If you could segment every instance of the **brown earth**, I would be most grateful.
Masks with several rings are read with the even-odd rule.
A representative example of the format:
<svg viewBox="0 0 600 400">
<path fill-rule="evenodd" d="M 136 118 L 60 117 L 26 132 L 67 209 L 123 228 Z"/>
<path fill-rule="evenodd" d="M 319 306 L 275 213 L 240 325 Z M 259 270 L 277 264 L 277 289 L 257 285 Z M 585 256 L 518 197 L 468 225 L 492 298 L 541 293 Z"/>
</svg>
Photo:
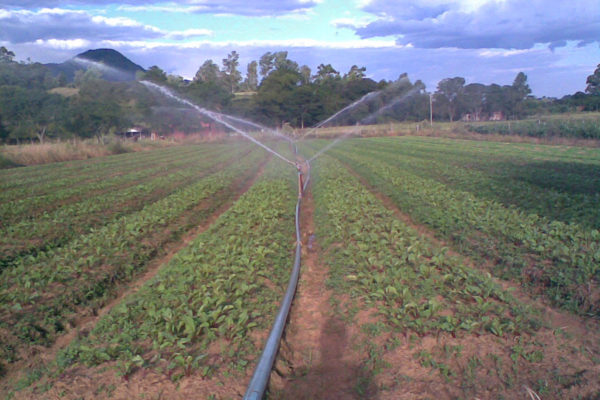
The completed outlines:
<svg viewBox="0 0 600 400">
<path fill-rule="evenodd" d="M 312 193 L 306 192 L 303 199 L 301 215 L 302 249 L 302 264 L 301 277 L 282 343 L 269 389 L 269 399 L 357 399 L 361 383 L 369 380 L 364 377 L 361 361 L 364 357 L 356 350 L 354 339 L 357 333 L 356 326 L 347 324 L 331 303 L 333 293 L 325 284 L 329 270 L 319 262 L 320 247 L 314 235 L 315 229 L 313 216 L 314 208 Z M 375 392 L 370 392 L 368 398 L 375 398 Z"/>
</svg>

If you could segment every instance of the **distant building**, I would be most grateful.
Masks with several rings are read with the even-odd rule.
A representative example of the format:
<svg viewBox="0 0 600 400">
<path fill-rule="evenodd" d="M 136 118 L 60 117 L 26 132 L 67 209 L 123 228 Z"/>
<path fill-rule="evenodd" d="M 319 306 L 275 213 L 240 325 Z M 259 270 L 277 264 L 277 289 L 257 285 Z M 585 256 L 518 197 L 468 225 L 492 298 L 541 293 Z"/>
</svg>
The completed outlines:
<svg viewBox="0 0 600 400">
<path fill-rule="evenodd" d="M 119 132 L 115 134 L 119 136 L 124 139 L 130 139 L 136 141 L 144 138 L 148 138 L 150 136 L 150 132 L 149 130 L 142 127 L 133 127 L 124 132 Z"/>
<path fill-rule="evenodd" d="M 480 114 L 478 113 L 466 113 L 465 115 L 464 113 L 461 119 L 461 120 L 465 122 L 481 121 L 482 119 Z"/>
<path fill-rule="evenodd" d="M 505 120 L 505 117 L 502 111 L 496 111 L 492 113 L 489 119 L 491 121 L 500 121 Z"/>
</svg>

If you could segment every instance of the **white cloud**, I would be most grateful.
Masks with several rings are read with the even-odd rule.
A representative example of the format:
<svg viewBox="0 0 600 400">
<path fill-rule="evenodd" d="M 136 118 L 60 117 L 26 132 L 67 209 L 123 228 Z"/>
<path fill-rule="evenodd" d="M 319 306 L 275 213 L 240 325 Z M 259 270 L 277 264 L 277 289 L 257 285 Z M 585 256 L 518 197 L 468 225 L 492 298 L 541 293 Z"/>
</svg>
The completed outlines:
<svg viewBox="0 0 600 400">
<path fill-rule="evenodd" d="M 323 0 L 255 0 L 251 2 L 244 0 L 186 0 L 182 1 L 148 0 L 127 0 L 120 2 L 113 0 L 0 0 L 0 7 L 10 7 L 36 9 L 44 7 L 61 6 L 103 6 L 121 3 L 131 11 L 168 11 L 186 9 L 190 12 L 201 13 L 215 13 L 252 16 L 274 16 L 301 11 L 305 11 L 319 4 Z"/>
<path fill-rule="evenodd" d="M 80 49 L 88 48 L 91 44 L 90 40 L 82 39 L 71 39 L 67 40 L 51 39 L 39 39 L 35 41 L 36 45 L 57 49 L 65 50 Z"/>
<path fill-rule="evenodd" d="M 486 49 L 479 52 L 478 54 L 483 57 L 507 57 L 529 53 L 534 51 L 538 51 L 540 50 L 526 49 L 519 50 L 493 49 Z"/>
<path fill-rule="evenodd" d="M 353 29 L 363 28 L 369 25 L 375 19 L 367 17 L 361 18 L 338 18 L 330 21 L 330 25 L 340 28 L 355 28 Z"/>
<path fill-rule="evenodd" d="M 209 12 L 209 8 L 205 6 L 187 6 L 179 4 L 174 4 L 169 6 L 159 5 L 143 5 L 139 6 L 131 5 L 120 5 L 117 9 L 122 11 L 135 12 L 156 12 L 183 13 L 198 13 Z"/>
<path fill-rule="evenodd" d="M 359 40 L 338 42 L 320 41 L 312 39 L 287 39 L 285 40 L 257 40 L 235 41 L 225 41 L 217 42 L 205 40 L 175 43 L 152 41 L 135 41 L 119 40 L 121 41 L 107 40 L 103 41 L 102 44 L 110 47 L 121 47 L 145 49 L 171 48 L 186 49 L 190 49 L 206 47 L 219 48 L 231 48 L 238 47 L 242 48 L 253 47 L 271 47 L 294 48 L 311 48 L 334 49 L 353 49 L 400 48 L 406 47 L 397 45 L 394 40 Z"/>
<path fill-rule="evenodd" d="M 215 33 L 208 29 L 186 29 L 188 30 L 166 32 L 165 34 L 166 38 L 178 40 L 185 39 L 192 37 L 207 36 L 211 36 Z"/>
</svg>

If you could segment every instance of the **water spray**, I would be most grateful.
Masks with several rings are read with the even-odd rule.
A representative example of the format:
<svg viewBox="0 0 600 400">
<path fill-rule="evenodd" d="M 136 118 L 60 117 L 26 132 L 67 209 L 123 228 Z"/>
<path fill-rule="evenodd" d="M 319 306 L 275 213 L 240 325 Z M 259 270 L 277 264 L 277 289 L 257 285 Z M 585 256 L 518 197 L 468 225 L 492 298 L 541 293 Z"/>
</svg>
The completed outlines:
<svg viewBox="0 0 600 400">
<path fill-rule="evenodd" d="M 160 91 L 162 94 L 179 102 L 187 105 L 193 108 L 200 113 L 227 127 L 243 136 L 257 145 L 286 162 L 287 163 L 295 166 L 296 164 L 269 147 L 265 145 L 248 134 L 225 120 L 224 114 L 208 110 L 176 95 L 168 89 L 164 87 L 148 81 L 141 81 L 139 82 L 150 88 Z"/>
<path fill-rule="evenodd" d="M 127 72 L 120 69 L 109 66 L 103 63 L 83 58 L 79 57 L 72 58 L 75 63 L 79 64 L 87 69 L 96 69 L 102 73 L 111 74 L 114 76 L 118 76 L 123 79 L 127 78 L 132 75 Z"/>
<path fill-rule="evenodd" d="M 373 91 L 375 92 L 370 92 L 360 98 L 349 105 L 343 108 L 325 120 L 320 122 L 311 128 L 306 132 L 299 138 L 296 140 L 298 141 L 302 140 L 311 133 L 322 126 L 336 118 L 340 115 L 352 109 L 358 105 L 362 103 L 371 97 L 378 95 L 382 91 Z"/>
<path fill-rule="evenodd" d="M 419 89 L 413 88 L 401 96 L 394 99 L 389 103 L 383 107 L 375 111 L 362 119 L 354 128 L 354 129 L 338 137 L 326 146 L 321 149 L 308 160 L 310 162 L 314 160 L 318 157 L 326 152 L 336 145 L 341 141 L 345 139 L 349 136 L 357 132 L 359 125 L 366 123 L 372 119 L 388 110 L 399 103 L 405 100 L 413 95 L 418 92 Z M 337 115 L 341 114 L 338 111 Z"/>
<path fill-rule="evenodd" d="M 287 136 L 282 134 L 278 131 L 254 122 L 241 118 L 225 114 L 221 114 L 217 113 L 222 117 L 226 119 L 244 124 L 251 126 L 262 131 L 268 132 L 285 140 L 289 142 L 293 142 L 293 140 Z"/>
<path fill-rule="evenodd" d="M 360 123 L 367 123 L 374 118 L 390 109 L 407 98 L 418 92 L 420 90 L 417 88 L 413 88 L 401 96 L 396 98 L 386 105 L 360 120 Z"/>
<path fill-rule="evenodd" d="M 401 84 L 399 83 L 410 82 L 407 77 L 403 77 L 397 81 L 393 82 L 387 87 L 383 89 L 367 93 L 359 99 L 348 105 L 332 115 L 326 119 L 320 122 L 311 128 L 306 132 L 299 138 L 296 140 L 298 141 L 302 140 L 317 129 L 322 127 L 326 124 L 332 121 L 341 115 L 351 110 L 361 104 L 373 98 L 375 98 L 395 88 Z"/>
</svg>

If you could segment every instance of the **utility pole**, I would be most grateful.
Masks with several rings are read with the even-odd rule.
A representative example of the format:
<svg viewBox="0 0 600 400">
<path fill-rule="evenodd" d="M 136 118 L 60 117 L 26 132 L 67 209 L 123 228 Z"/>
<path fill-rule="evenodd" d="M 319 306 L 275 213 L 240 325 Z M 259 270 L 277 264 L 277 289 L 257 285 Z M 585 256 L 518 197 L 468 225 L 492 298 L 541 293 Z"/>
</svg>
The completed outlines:
<svg viewBox="0 0 600 400">
<path fill-rule="evenodd" d="M 431 93 L 429 94 L 430 112 L 430 125 L 432 129 L 433 127 L 433 119 L 432 102 L 432 98 L 433 94 Z"/>
</svg>

